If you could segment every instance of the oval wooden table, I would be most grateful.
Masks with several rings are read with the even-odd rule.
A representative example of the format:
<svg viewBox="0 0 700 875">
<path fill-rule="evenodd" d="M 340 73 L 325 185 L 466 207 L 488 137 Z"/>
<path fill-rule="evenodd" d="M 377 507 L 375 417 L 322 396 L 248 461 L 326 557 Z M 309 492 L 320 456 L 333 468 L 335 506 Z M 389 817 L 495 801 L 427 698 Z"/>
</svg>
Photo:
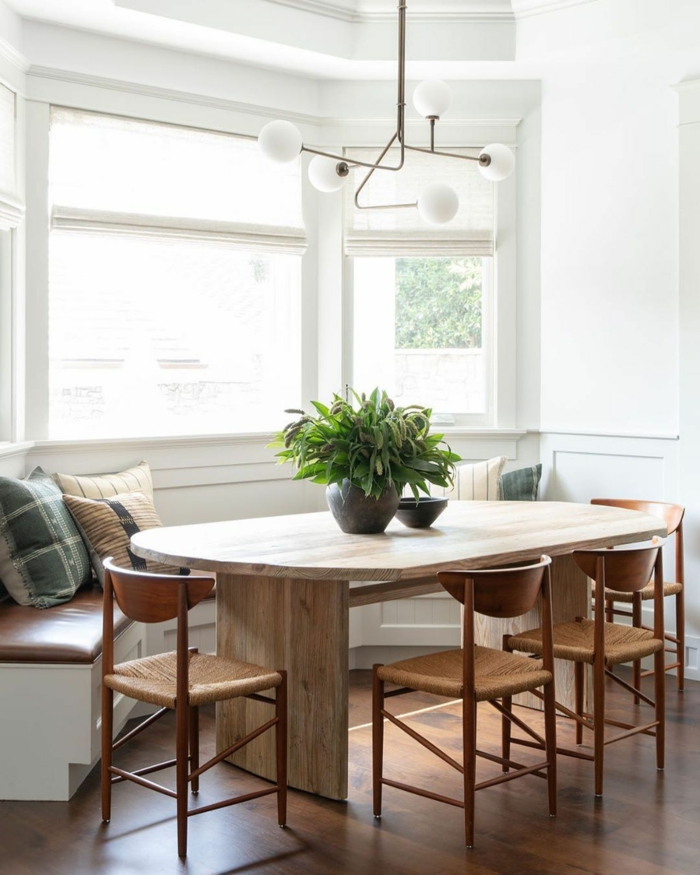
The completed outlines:
<svg viewBox="0 0 700 875">
<path fill-rule="evenodd" d="M 394 519 L 385 533 L 377 535 L 350 535 L 342 533 L 328 512 L 161 528 L 142 532 L 132 537 L 133 552 L 145 558 L 217 573 L 217 653 L 289 672 L 289 786 L 338 800 L 347 797 L 349 608 L 439 590 L 435 572 L 469 563 L 478 568 L 533 559 L 545 552 L 553 557 L 554 622 L 589 615 L 589 583 L 570 558 L 573 549 L 631 543 L 667 533 L 659 519 L 626 509 L 553 502 L 452 502 L 431 529 L 408 529 Z M 265 719 L 260 703 L 241 699 L 217 705 L 217 747 L 221 751 Z M 239 766 L 270 779 L 274 774 L 274 738 L 268 733 L 231 760 Z M 479 641 L 500 648 L 502 634 L 538 625 L 537 613 L 508 624 L 483 624 Z M 568 704 L 570 679 L 559 670 L 557 697 Z M 350 581 L 365 582 L 350 589 Z"/>
</svg>

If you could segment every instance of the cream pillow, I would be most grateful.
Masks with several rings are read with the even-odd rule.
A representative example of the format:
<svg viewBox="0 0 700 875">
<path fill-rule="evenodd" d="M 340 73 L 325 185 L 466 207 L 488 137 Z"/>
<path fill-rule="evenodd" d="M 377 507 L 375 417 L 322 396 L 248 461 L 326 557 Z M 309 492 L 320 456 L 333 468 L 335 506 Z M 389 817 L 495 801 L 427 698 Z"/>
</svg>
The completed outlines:
<svg viewBox="0 0 700 875">
<path fill-rule="evenodd" d="M 142 461 L 138 465 L 117 473 L 75 476 L 70 474 L 53 473 L 52 477 L 63 493 L 90 499 L 103 499 L 126 493 L 139 492 L 153 498 L 153 486 L 150 468 L 148 462 Z"/>
<path fill-rule="evenodd" d="M 459 465 L 457 468 L 456 499 L 461 500 L 495 501 L 500 499 L 499 488 L 499 483 L 502 472 L 507 460 L 503 455 L 484 461 L 471 464 Z"/>
</svg>

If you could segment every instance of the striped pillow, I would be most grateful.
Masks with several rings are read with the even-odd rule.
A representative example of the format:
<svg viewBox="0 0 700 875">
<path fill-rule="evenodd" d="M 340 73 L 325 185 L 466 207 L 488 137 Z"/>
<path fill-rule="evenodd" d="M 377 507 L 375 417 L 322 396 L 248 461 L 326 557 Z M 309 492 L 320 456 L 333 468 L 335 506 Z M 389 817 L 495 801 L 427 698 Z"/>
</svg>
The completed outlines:
<svg viewBox="0 0 700 875">
<path fill-rule="evenodd" d="M 17 603 L 42 609 L 68 602 L 80 586 L 90 581 L 90 565 L 86 548 L 71 516 L 66 510 L 60 491 L 47 473 L 37 467 L 25 481 L 0 476 L 0 577 L 5 588 Z"/>
<path fill-rule="evenodd" d="M 499 500 L 499 482 L 502 471 L 507 461 L 507 457 L 501 456 L 473 464 L 459 465 L 457 469 L 457 500 Z"/>
<path fill-rule="evenodd" d="M 163 563 L 149 562 L 133 553 L 130 547 L 131 536 L 141 531 L 161 527 L 162 523 L 149 497 L 139 492 L 131 492 L 104 499 L 95 500 L 64 494 L 63 499 L 89 544 L 94 568 L 101 584 L 104 579 L 103 560 L 112 555 L 116 565 L 134 570 L 173 574 L 181 573 L 189 574 L 189 569 L 181 569 Z"/>
<path fill-rule="evenodd" d="M 151 471 L 148 462 L 142 461 L 138 465 L 121 472 L 112 474 L 83 475 L 79 476 L 67 474 L 54 473 L 52 477 L 61 490 L 65 494 L 92 499 L 103 499 L 126 493 L 139 492 L 153 498 L 153 487 Z"/>
</svg>

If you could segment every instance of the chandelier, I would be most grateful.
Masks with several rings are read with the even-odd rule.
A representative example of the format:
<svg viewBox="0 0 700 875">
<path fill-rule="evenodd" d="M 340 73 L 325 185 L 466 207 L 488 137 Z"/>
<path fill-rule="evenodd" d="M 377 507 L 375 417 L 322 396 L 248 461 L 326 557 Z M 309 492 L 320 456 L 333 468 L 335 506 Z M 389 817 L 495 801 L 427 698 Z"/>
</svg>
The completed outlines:
<svg viewBox="0 0 700 875">
<path fill-rule="evenodd" d="M 351 169 L 356 167 L 369 169 L 355 191 L 355 205 L 358 210 L 388 210 L 417 208 L 422 218 L 432 224 L 445 224 L 454 218 L 459 208 L 459 198 L 453 188 L 446 184 L 438 182 L 427 184 L 420 191 L 416 200 L 410 203 L 372 204 L 361 203 L 360 195 L 375 171 L 399 172 L 404 166 L 406 150 L 428 154 L 442 158 L 476 161 L 481 174 L 487 179 L 497 183 L 512 174 L 515 164 L 514 154 L 506 145 L 492 144 L 483 148 L 478 156 L 460 155 L 435 148 L 435 125 L 449 108 L 452 98 L 451 90 L 445 82 L 435 79 L 422 81 L 414 90 L 413 100 L 416 111 L 430 123 L 430 148 L 408 145 L 405 138 L 406 20 L 407 2 L 399 0 L 398 11 L 398 70 L 397 121 L 396 130 L 374 164 L 315 149 L 303 144 L 301 133 L 295 125 L 288 121 L 276 120 L 265 125 L 260 132 L 258 142 L 263 153 L 270 159 L 279 163 L 289 163 L 295 160 L 301 152 L 307 152 L 315 156 L 309 164 L 308 172 L 311 183 L 321 192 L 339 191 L 347 181 Z M 395 164 L 383 163 L 388 151 L 398 143 L 398 160 Z"/>
</svg>

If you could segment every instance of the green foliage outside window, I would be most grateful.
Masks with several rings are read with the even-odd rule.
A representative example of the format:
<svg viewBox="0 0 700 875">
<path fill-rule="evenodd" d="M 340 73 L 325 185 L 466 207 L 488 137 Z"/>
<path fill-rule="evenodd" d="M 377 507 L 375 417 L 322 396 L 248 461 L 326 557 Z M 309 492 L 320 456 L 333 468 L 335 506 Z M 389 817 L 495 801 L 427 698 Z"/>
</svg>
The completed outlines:
<svg viewBox="0 0 700 875">
<path fill-rule="evenodd" d="M 396 260 L 396 298 L 395 345 L 397 349 L 480 348 L 482 341 L 482 259 L 478 257 L 458 258 L 400 258 Z"/>
</svg>

